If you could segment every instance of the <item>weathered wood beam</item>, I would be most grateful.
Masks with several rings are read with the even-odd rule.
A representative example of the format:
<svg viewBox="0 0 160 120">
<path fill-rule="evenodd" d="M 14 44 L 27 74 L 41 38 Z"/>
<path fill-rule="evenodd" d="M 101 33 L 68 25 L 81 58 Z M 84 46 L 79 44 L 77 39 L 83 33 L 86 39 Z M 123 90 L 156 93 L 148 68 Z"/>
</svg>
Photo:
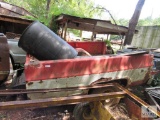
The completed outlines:
<svg viewBox="0 0 160 120">
<path fill-rule="evenodd" d="M 122 32 L 126 33 L 128 30 L 127 28 L 116 25 L 110 23 L 100 22 L 98 21 L 96 25 L 96 27 L 99 27 L 111 30 L 117 32 L 119 31 Z"/>
<path fill-rule="evenodd" d="M 0 21 L 5 21 L 15 23 L 23 24 L 27 24 L 28 25 L 32 23 L 33 21 L 19 18 L 15 17 L 5 16 L 4 15 L 0 15 Z"/>
</svg>

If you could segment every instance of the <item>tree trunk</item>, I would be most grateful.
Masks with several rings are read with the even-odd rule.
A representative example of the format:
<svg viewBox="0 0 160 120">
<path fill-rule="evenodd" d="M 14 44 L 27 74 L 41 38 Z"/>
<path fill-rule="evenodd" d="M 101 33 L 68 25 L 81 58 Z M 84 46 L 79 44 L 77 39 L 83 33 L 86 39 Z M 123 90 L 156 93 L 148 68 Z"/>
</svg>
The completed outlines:
<svg viewBox="0 0 160 120">
<path fill-rule="evenodd" d="M 50 6 L 50 4 L 51 0 L 47 0 L 46 11 L 46 18 L 48 18 L 48 13 Z"/>
<path fill-rule="evenodd" d="M 132 41 L 134 33 L 135 33 L 135 29 L 138 22 L 139 17 L 141 12 L 141 10 L 144 4 L 145 0 L 139 0 L 136 7 L 133 15 L 129 23 L 129 26 L 128 31 L 126 35 L 125 42 L 124 40 L 124 45 L 130 45 Z"/>
</svg>

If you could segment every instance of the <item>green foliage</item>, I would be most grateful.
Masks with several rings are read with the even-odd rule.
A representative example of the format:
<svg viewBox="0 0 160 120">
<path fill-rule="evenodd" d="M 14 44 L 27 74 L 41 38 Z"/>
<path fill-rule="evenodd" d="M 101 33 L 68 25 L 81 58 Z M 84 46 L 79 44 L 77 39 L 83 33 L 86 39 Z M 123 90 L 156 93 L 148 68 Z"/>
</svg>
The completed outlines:
<svg viewBox="0 0 160 120">
<path fill-rule="evenodd" d="M 104 40 L 104 42 L 105 42 L 107 46 L 111 47 L 111 41 L 109 40 Z"/>
<path fill-rule="evenodd" d="M 3 0 L 5 1 L 12 4 L 23 7 L 34 15 L 36 16 L 36 18 L 28 16 L 23 16 L 26 18 L 34 20 L 38 20 L 45 24 L 45 25 L 50 26 L 52 23 L 53 28 L 51 29 L 56 30 L 57 28 L 57 26 L 53 22 L 55 21 L 51 21 L 52 19 L 53 18 L 58 15 L 64 13 L 62 14 L 67 14 L 75 16 L 83 17 L 87 17 L 92 18 L 95 16 L 100 16 L 103 11 L 104 13 L 104 10 L 100 9 L 97 8 L 100 6 L 96 6 L 94 3 L 94 0 L 51 0 L 48 11 L 47 10 L 47 0 Z M 138 26 L 143 26 L 156 25 L 160 25 L 160 17 L 158 18 L 153 19 L 150 17 L 148 17 L 144 19 L 140 19 L 138 23 Z M 116 23 L 119 25 L 128 26 L 129 22 L 129 20 L 123 19 L 116 19 Z M 77 34 L 78 34 L 78 31 L 73 31 Z M 112 23 L 114 23 L 113 21 L 112 19 Z M 115 15 L 114 18 L 116 18 Z"/>
<path fill-rule="evenodd" d="M 151 18 L 149 17 L 148 17 L 144 19 L 140 19 L 137 26 L 145 26 L 152 25 L 152 21 L 153 22 Z"/>
<path fill-rule="evenodd" d="M 152 80 L 151 85 L 151 86 L 155 87 L 156 86 L 160 86 L 160 78 L 158 76 L 156 79 L 156 77 Z"/>
<path fill-rule="evenodd" d="M 67 31 L 72 33 L 77 36 L 80 37 L 80 30 L 72 29 L 68 28 Z"/>
<path fill-rule="evenodd" d="M 147 18 L 141 19 L 139 19 L 137 26 L 151 26 L 160 25 L 160 17 L 156 18 L 152 19 L 154 18 L 148 17 Z M 119 25 L 128 26 L 129 24 L 129 20 L 125 19 L 121 19 L 123 18 L 116 20 L 116 23 Z"/>
<path fill-rule="evenodd" d="M 160 25 L 160 17 L 154 19 L 152 24 L 155 25 Z"/>
<path fill-rule="evenodd" d="M 111 35 L 110 38 L 110 40 L 120 40 L 121 38 L 121 36 L 119 35 Z"/>
<path fill-rule="evenodd" d="M 117 22 L 118 25 L 127 26 L 128 26 L 129 22 L 130 21 L 122 18 L 120 19 L 118 19 Z"/>
<path fill-rule="evenodd" d="M 36 16 L 38 18 L 28 17 L 29 16 L 25 17 L 31 19 L 35 20 L 36 19 L 44 23 L 44 24 L 49 26 L 50 23 L 51 25 L 51 19 L 56 16 L 63 13 L 63 14 L 67 14 L 82 17 L 88 17 L 92 18 L 94 15 L 99 14 L 98 11 L 98 10 L 93 9 L 94 4 L 93 0 L 51 0 L 49 7 L 49 9 L 47 12 L 47 0 L 3 0 L 5 1 L 12 4 L 23 7 L 24 8 Z"/>
<path fill-rule="evenodd" d="M 148 17 L 144 19 L 140 19 L 137 26 L 151 26 L 160 25 L 160 17 L 152 19 L 151 17 Z"/>
</svg>

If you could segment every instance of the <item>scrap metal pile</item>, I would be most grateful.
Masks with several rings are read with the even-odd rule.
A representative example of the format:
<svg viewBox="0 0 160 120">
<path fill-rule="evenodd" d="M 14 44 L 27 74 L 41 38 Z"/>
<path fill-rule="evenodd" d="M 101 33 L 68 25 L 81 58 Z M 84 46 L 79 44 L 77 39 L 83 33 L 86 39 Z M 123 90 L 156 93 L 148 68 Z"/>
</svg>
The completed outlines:
<svg viewBox="0 0 160 120">
<path fill-rule="evenodd" d="M 149 54 L 145 51 L 137 51 L 130 53 L 121 54 L 115 55 L 106 55 L 106 47 L 104 42 L 84 42 L 85 44 L 78 42 L 72 42 L 68 43 L 54 33 L 48 28 L 39 22 L 35 21 L 24 31 L 19 41 L 18 45 L 24 49 L 27 53 L 26 62 L 24 66 L 24 70 L 22 70 L 17 74 L 17 78 L 13 80 L 12 87 L 17 89 L 0 90 L 0 95 L 3 96 L 9 95 L 13 95 L 17 96 L 22 95 L 26 96 L 27 100 L 17 101 L 13 101 L 0 103 L 0 109 L 12 109 L 26 107 L 45 107 L 57 105 L 72 104 L 77 104 L 74 111 L 74 115 L 77 120 L 81 120 L 81 118 L 90 117 L 103 120 L 106 119 L 104 113 L 104 108 L 113 106 L 118 104 L 122 97 L 126 102 L 127 106 L 132 106 L 127 108 L 130 114 L 130 116 L 138 119 L 142 119 L 140 115 L 135 113 L 135 109 L 141 110 L 141 105 L 148 109 L 148 104 L 143 101 L 128 90 L 126 88 L 131 86 L 135 86 L 144 84 L 150 79 L 153 62 L 153 55 Z M 79 47 L 83 50 L 89 52 L 89 55 L 79 56 L 77 49 Z M 149 106 L 149 110 L 154 113 L 158 117 L 160 116 L 160 112 L 156 110 Z M 90 102 L 90 104 L 80 104 L 83 102 Z M 20 89 L 20 87 L 23 83 L 23 89 Z M 97 109 L 98 105 L 103 106 Z M 94 115 L 97 111 L 98 116 Z M 99 100 L 98 104 L 94 102 Z"/>
</svg>

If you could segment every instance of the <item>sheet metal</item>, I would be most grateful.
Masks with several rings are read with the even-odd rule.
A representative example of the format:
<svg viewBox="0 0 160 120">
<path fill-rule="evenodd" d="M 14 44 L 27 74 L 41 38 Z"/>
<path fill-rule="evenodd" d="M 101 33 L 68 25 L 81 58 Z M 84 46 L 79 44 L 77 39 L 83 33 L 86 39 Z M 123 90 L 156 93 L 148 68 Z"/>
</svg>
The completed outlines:
<svg viewBox="0 0 160 120">
<path fill-rule="evenodd" d="M 134 35 L 131 45 L 134 46 L 138 47 L 139 48 L 148 48 L 146 49 L 151 48 L 160 48 L 160 41 L 159 43 L 160 39 L 160 33 L 159 35 L 160 31 L 160 26 L 139 26 L 138 28 L 137 26 L 138 32 L 139 30 L 138 34 L 134 34 Z"/>
<path fill-rule="evenodd" d="M 6 79 L 8 76 L 10 68 L 9 67 L 9 47 L 8 46 L 6 37 L 1 33 L 0 34 L 0 83 L 5 80 L 6 80 Z"/>
<path fill-rule="evenodd" d="M 148 74 L 149 68 L 141 68 L 139 69 L 135 69 L 120 71 L 110 72 L 98 74 L 85 75 L 79 76 L 62 78 L 54 79 L 50 79 L 33 81 L 29 81 L 26 85 L 26 89 L 46 89 L 51 88 L 49 89 L 58 88 L 62 88 L 75 87 L 86 86 L 90 85 L 103 78 L 107 78 L 103 80 L 103 83 L 115 80 L 122 79 L 126 80 L 126 83 L 129 85 L 134 85 L 141 84 L 146 81 L 149 77 L 149 76 L 146 77 Z M 28 94 L 28 97 L 31 99 L 36 99 L 40 98 L 53 97 L 66 96 L 78 94 L 84 94 L 88 93 L 88 90 L 80 90 L 78 91 L 65 91 L 50 93 L 40 93 Z M 101 82 L 100 80 L 99 83 Z"/>
<path fill-rule="evenodd" d="M 84 57 L 72 59 L 68 59 L 51 61 L 38 61 L 38 64 L 34 65 L 34 61 L 32 62 L 30 62 L 30 58 L 27 58 L 27 61 L 25 65 L 25 69 L 26 81 L 28 82 L 33 81 L 46 80 L 51 79 L 72 77 L 85 75 L 98 74 L 111 72 L 128 70 L 135 69 L 151 67 L 153 65 L 152 60 L 153 62 L 153 58 L 151 55 L 147 54 L 140 54 L 142 55 L 124 56 L 120 55 L 114 56 L 102 56 Z"/>
<path fill-rule="evenodd" d="M 19 16 L 17 17 L 24 16 L 35 16 L 32 14 L 28 11 L 21 7 L 13 5 L 13 4 L 1 1 L 0 2 L 0 13 L 5 15 L 14 16 Z"/>
<path fill-rule="evenodd" d="M 160 117 L 160 111 L 158 111 L 156 110 L 144 101 L 132 93 L 128 90 L 124 88 L 118 84 L 115 84 L 115 86 L 116 86 L 127 94 L 128 97 L 130 98 L 135 102 L 146 108 L 159 117 Z M 132 107 L 131 106 L 131 108 L 132 108 Z M 136 112 L 137 112 L 137 111 L 136 110 Z M 139 111 L 139 113 L 140 113 L 140 112 Z"/>
<path fill-rule="evenodd" d="M 160 103 L 158 103 L 158 99 L 160 102 L 160 87 L 158 86 L 159 87 L 154 87 L 146 88 L 145 91 L 145 95 L 147 96 L 148 100 L 151 105 L 155 105 L 160 112 Z"/>
<path fill-rule="evenodd" d="M 81 48 L 85 50 L 91 54 L 92 55 L 105 55 L 106 53 L 106 43 L 104 42 L 68 42 L 72 47 L 77 48 Z"/>
</svg>

